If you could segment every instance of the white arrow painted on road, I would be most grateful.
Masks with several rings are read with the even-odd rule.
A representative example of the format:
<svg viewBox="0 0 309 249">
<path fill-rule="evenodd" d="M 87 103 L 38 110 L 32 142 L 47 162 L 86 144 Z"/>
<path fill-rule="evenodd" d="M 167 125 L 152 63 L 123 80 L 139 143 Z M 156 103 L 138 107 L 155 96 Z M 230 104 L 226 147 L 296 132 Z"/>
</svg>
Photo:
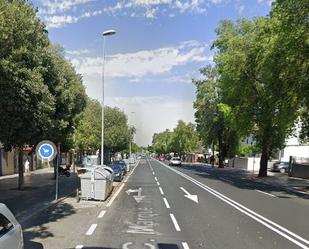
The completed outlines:
<svg viewBox="0 0 309 249">
<path fill-rule="evenodd" d="M 125 192 L 129 195 L 132 193 L 138 193 L 138 194 L 137 196 L 133 196 L 137 203 L 140 203 L 144 198 L 145 197 L 141 195 L 142 189 L 143 188 L 138 188 L 140 189 L 130 189 Z"/>
<path fill-rule="evenodd" d="M 182 187 L 179 188 L 186 194 L 184 196 L 189 199 L 197 203 L 198 203 L 198 196 L 196 195 L 191 195 L 187 190 Z"/>
<path fill-rule="evenodd" d="M 132 242 L 128 242 L 124 244 L 123 243 L 122 249 L 130 249 L 129 246 L 134 244 Z"/>
</svg>

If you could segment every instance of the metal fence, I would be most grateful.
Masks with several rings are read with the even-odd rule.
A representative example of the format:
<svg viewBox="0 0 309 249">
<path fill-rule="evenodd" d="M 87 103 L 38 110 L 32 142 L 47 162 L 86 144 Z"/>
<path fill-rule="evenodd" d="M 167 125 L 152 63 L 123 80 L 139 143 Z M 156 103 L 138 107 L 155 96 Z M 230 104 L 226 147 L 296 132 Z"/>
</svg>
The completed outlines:
<svg viewBox="0 0 309 249">
<path fill-rule="evenodd" d="M 297 157 L 290 157 L 290 165 L 289 176 L 304 178 L 309 179 L 309 158 Z"/>
</svg>

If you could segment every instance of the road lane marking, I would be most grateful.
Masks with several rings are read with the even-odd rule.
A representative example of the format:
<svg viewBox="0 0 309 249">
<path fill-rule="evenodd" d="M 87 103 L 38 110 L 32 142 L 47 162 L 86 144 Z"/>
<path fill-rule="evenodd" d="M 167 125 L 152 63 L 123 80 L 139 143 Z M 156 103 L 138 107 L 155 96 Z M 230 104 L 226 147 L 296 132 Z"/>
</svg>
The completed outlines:
<svg viewBox="0 0 309 249">
<path fill-rule="evenodd" d="M 132 242 L 128 242 L 122 245 L 122 249 L 129 249 L 129 247 L 127 246 L 132 245 L 134 244 Z"/>
<path fill-rule="evenodd" d="M 164 193 L 161 187 L 159 187 L 159 188 L 161 195 L 164 195 Z"/>
<path fill-rule="evenodd" d="M 74 248 L 77 249 L 81 249 L 85 246 L 81 245 L 78 245 Z"/>
<path fill-rule="evenodd" d="M 179 188 L 186 194 L 184 196 L 189 199 L 197 203 L 198 203 L 198 196 L 197 195 L 193 195 L 188 192 L 187 190 L 182 187 Z"/>
<path fill-rule="evenodd" d="M 174 225 L 174 226 L 176 230 L 177 231 L 181 231 L 181 230 L 175 217 L 171 212 L 170 216 Z"/>
<path fill-rule="evenodd" d="M 113 202 L 119 194 L 125 185 L 126 184 L 122 184 L 114 195 L 107 204 L 106 206 L 109 207 L 111 206 Z"/>
<path fill-rule="evenodd" d="M 308 244 L 309 246 L 309 241 L 306 239 L 302 237 L 274 222 L 259 214 L 237 202 L 224 195 L 202 183 L 191 177 L 177 170 L 171 168 L 160 162 L 159 162 L 161 165 L 192 182 L 193 183 L 210 193 L 236 209 L 250 217 L 268 228 L 285 238 L 302 248 L 305 249 L 309 249 Z M 297 239 L 307 244 L 308 245 L 305 245 L 296 240 Z"/>
<path fill-rule="evenodd" d="M 119 194 L 125 185 L 124 181 L 117 191 L 112 197 L 107 204 L 106 207 L 110 207 L 115 199 L 116 199 Z M 139 161 L 136 166 L 134 168 L 129 175 L 126 180 L 128 180 L 133 173 L 135 169 L 136 169 L 139 164 Z"/>
<path fill-rule="evenodd" d="M 158 182 L 156 182 L 159 187 L 160 185 L 160 183 Z"/>
<path fill-rule="evenodd" d="M 184 249 L 190 249 L 187 242 L 182 242 L 182 245 Z"/>
<path fill-rule="evenodd" d="M 257 190 L 255 191 L 262 193 L 266 195 L 268 195 L 272 197 L 277 197 L 274 195 L 260 190 L 255 189 Z"/>
<path fill-rule="evenodd" d="M 155 175 L 155 172 L 153 170 L 152 174 Z"/>
<path fill-rule="evenodd" d="M 228 183 L 234 184 L 234 182 L 228 179 L 223 177 L 219 177 L 219 179 L 225 181 L 226 182 L 230 182 Z"/>
<path fill-rule="evenodd" d="M 157 177 L 154 177 L 155 181 L 158 181 Z"/>
<path fill-rule="evenodd" d="M 97 224 L 92 224 L 86 233 L 86 235 L 90 236 L 91 235 L 92 235 L 95 230 L 97 226 Z"/>
<path fill-rule="evenodd" d="M 171 208 L 170 207 L 170 206 L 166 198 L 164 197 L 163 199 L 167 209 Z"/>
<path fill-rule="evenodd" d="M 104 214 L 105 216 L 106 210 L 102 210 L 98 216 L 98 218 L 103 218 Z"/>
</svg>

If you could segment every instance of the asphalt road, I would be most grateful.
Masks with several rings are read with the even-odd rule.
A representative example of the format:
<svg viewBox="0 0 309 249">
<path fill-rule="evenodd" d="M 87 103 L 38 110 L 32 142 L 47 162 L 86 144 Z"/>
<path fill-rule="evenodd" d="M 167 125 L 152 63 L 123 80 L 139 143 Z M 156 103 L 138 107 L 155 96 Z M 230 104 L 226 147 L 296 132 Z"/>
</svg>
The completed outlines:
<svg viewBox="0 0 309 249">
<path fill-rule="evenodd" d="M 293 195 L 280 188 L 269 189 L 262 184 L 253 183 L 245 179 L 225 174 L 209 167 L 171 167 L 152 159 L 141 161 L 127 180 L 105 204 L 96 204 L 91 208 L 87 207 L 76 210 L 72 205 L 66 204 L 57 212 L 53 211 L 54 218 L 48 225 L 44 224 L 47 214 L 39 216 L 35 219 L 38 225 L 28 224 L 25 237 L 35 237 L 35 229 L 41 228 L 45 233 L 50 232 L 45 237 L 38 231 L 42 239 L 39 247 L 30 248 L 47 248 L 124 249 L 175 249 L 214 248 L 219 249 L 246 248 L 309 248 L 309 204 L 308 199 Z"/>
</svg>

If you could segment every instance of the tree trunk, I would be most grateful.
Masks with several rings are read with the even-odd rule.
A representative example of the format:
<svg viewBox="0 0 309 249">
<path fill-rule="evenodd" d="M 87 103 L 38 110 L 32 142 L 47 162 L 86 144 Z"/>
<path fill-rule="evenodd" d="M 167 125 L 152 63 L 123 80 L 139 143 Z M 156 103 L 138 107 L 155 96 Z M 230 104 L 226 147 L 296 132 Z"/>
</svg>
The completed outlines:
<svg viewBox="0 0 309 249">
<path fill-rule="evenodd" d="M 260 167 L 258 177 L 266 177 L 267 175 L 267 168 L 269 156 L 268 145 L 266 144 L 264 144 L 262 149 L 262 153 L 260 163 Z"/>
<path fill-rule="evenodd" d="M 219 163 L 218 168 L 224 168 L 224 160 L 225 154 L 224 149 L 224 145 L 222 141 L 222 135 L 220 134 L 218 134 L 218 138 L 219 154 Z"/>
<path fill-rule="evenodd" d="M 19 173 L 18 182 L 18 188 L 19 190 L 23 190 L 24 188 L 24 173 L 23 156 L 23 152 L 22 148 L 18 148 L 18 175 Z"/>
</svg>

